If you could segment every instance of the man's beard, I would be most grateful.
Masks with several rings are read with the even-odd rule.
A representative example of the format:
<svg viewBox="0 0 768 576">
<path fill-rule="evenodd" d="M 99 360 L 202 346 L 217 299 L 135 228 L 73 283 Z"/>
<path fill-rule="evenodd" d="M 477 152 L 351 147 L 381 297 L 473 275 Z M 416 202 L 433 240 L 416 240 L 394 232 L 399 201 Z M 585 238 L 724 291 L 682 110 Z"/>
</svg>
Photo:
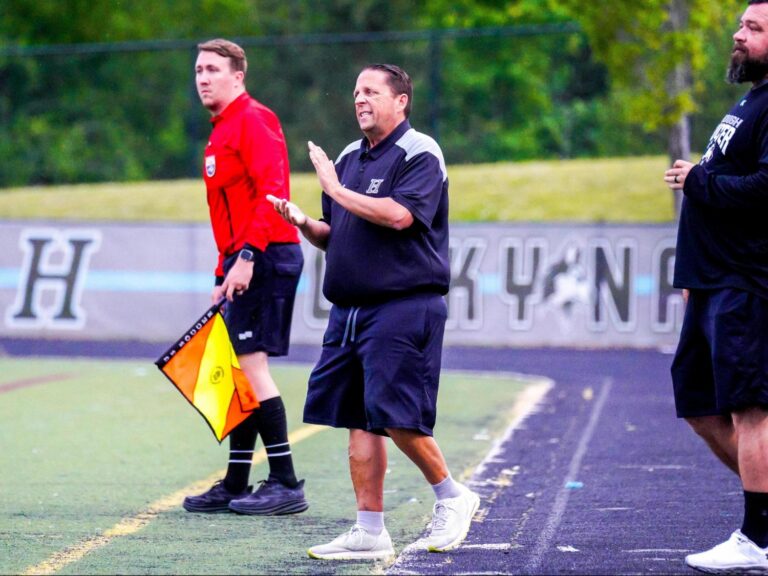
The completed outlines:
<svg viewBox="0 0 768 576">
<path fill-rule="evenodd" d="M 730 61 L 727 72 L 727 82 L 734 84 L 748 82 L 756 83 L 764 79 L 768 76 L 768 58 L 764 58 L 760 60 L 751 59 L 746 52 L 734 52 Z"/>
</svg>

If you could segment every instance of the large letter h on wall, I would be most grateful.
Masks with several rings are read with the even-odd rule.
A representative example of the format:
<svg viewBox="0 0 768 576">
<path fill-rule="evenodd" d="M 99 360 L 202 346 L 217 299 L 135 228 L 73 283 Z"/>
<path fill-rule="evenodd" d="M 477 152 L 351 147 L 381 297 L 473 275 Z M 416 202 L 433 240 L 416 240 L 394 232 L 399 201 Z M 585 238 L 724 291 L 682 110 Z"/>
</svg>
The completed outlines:
<svg viewBox="0 0 768 576">
<path fill-rule="evenodd" d="M 80 230 L 62 231 L 50 229 L 24 230 L 20 237 L 20 247 L 25 254 L 20 274 L 19 285 L 15 304 L 6 312 L 6 323 L 15 326 L 80 329 L 85 321 L 85 314 L 79 306 L 90 257 L 98 249 L 100 242 L 100 232 L 91 230 Z M 54 297 L 44 303 L 43 293 Z"/>
</svg>

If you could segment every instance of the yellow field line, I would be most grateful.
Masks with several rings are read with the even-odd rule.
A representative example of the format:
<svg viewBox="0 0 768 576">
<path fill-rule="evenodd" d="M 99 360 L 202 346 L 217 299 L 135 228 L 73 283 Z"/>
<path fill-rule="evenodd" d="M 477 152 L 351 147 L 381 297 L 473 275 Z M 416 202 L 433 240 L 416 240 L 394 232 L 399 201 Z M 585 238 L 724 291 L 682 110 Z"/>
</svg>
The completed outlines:
<svg viewBox="0 0 768 576">
<path fill-rule="evenodd" d="M 133 534 L 141 530 L 160 514 L 181 506 L 183 500 L 186 495 L 204 490 L 226 473 L 223 469 L 204 479 L 191 484 L 177 491 L 170 495 L 159 499 L 149 505 L 146 509 L 131 517 L 125 518 L 98 536 L 87 538 L 59 552 L 54 553 L 46 560 L 40 563 L 29 567 L 20 574 L 35 575 L 53 574 L 70 564 L 78 561 L 88 554 L 110 543 L 113 539 Z M 289 442 L 294 445 L 329 427 L 307 425 L 297 430 L 289 435 Z M 253 464 L 264 462 L 267 454 L 263 451 L 253 457 Z"/>
</svg>

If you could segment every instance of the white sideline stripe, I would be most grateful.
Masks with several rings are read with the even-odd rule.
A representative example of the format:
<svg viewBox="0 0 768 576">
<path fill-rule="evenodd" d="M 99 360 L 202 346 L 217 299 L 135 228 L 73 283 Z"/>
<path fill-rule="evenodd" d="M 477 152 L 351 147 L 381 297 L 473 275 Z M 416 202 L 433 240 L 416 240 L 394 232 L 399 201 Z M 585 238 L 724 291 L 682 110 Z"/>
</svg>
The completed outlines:
<svg viewBox="0 0 768 576">
<path fill-rule="evenodd" d="M 493 377 L 504 376 L 531 382 L 516 399 L 510 414 L 510 422 L 503 436 L 495 442 L 483 460 L 471 475 L 470 483 L 481 483 L 480 477 L 484 472 L 488 465 L 498 459 L 503 444 L 509 440 L 526 417 L 535 412 L 542 400 L 555 383 L 549 378 L 506 372 L 492 372 Z M 405 546 L 393 564 L 387 568 L 387 573 L 402 574 L 417 574 L 406 567 L 400 568 L 401 562 L 407 562 L 412 557 L 423 554 L 425 548 L 417 541 Z M 509 545 L 491 544 L 462 544 L 461 548 L 509 549 Z M 463 374 L 474 374 L 480 376 L 489 376 L 490 372 L 476 372 L 454 371 Z M 505 545 L 507 548 L 498 548 Z M 471 574 L 483 574 L 474 572 Z"/>
<path fill-rule="evenodd" d="M 640 549 L 626 550 L 622 550 L 622 552 L 632 554 L 662 553 L 669 553 L 677 555 L 690 552 L 690 549 L 672 549 L 661 548 L 657 549 Z"/>
<path fill-rule="evenodd" d="M 272 454 L 269 453 L 267 454 L 268 458 L 290 455 L 291 453 L 291 451 L 287 451 L 287 452 L 276 453 Z"/>
<path fill-rule="evenodd" d="M 509 425 L 503 436 L 494 443 L 484 459 L 477 467 L 473 474 L 473 479 L 482 476 L 489 464 L 497 460 L 502 448 L 511 438 L 514 432 L 519 426 L 525 418 L 534 412 L 540 402 L 553 386 L 553 380 L 542 377 L 534 379 L 538 382 L 530 385 L 524 389 L 520 396 L 516 401 L 511 412 L 511 420 Z M 521 375 L 515 375 L 516 378 L 521 378 Z"/>
<path fill-rule="evenodd" d="M 181 505 L 185 496 L 189 493 L 203 490 L 207 488 L 224 474 L 226 470 L 219 470 L 207 478 L 189 485 L 175 492 L 152 503 L 144 510 L 131 517 L 124 518 L 112 527 L 106 530 L 100 535 L 84 539 L 61 551 L 54 553 L 46 560 L 38 564 L 26 568 L 21 574 L 26 575 L 42 575 L 53 574 L 73 563 L 78 561 L 88 554 L 110 543 L 115 538 L 132 535 L 145 527 L 157 516 Z M 306 425 L 289 435 L 289 442 L 298 443 L 321 431 L 331 429 L 324 426 Z M 253 463 L 257 464 L 265 460 L 266 455 L 262 452 L 254 456 Z"/>
<path fill-rule="evenodd" d="M 511 543 L 499 543 L 493 544 L 490 543 L 486 544 L 461 544 L 461 550 L 468 549 L 496 550 L 507 550 L 511 548 Z"/>
<path fill-rule="evenodd" d="M 594 432 L 612 385 L 612 379 L 606 378 L 603 382 L 598 398 L 592 408 L 589 421 L 580 438 L 579 442 L 571 460 L 566 476 L 557 495 L 548 519 L 539 537 L 538 541 L 528 562 L 522 571 L 526 573 L 537 573 L 543 555 L 550 544 L 561 521 L 566 509 L 570 491 L 566 486 L 567 482 L 575 480 L 578 476 L 582 461 Z"/>
<path fill-rule="evenodd" d="M 662 470 L 683 470 L 692 469 L 695 467 L 692 465 L 665 465 L 643 464 L 629 464 L 627 465 L 620 465 L 619 468 L 624 469 L 638 469 L 647 471 Z"/>
</svg>

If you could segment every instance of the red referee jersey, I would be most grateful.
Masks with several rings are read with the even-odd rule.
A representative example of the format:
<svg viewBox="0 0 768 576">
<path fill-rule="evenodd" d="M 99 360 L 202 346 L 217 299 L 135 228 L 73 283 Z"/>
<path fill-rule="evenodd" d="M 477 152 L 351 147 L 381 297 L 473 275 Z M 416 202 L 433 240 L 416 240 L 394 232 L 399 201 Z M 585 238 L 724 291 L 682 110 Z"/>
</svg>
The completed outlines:
<svg viewBox="0 0 768 576">
<path fill-rule="evenodd" d="M 280 216 L 266 198 L 267 194 L 290 200 L 289 163 L 285 140 L 279 120 L 273 112 L 244 92 L 211 120 L 213 127 L 210 139 L 205 149 L 203 171 L 213 232 L 219 255 L 216 276 L 223 276 L 223 259 L 238 251 L 247 243 L 262 251 L 271 243 L 299 243 L 298 231 Z"/>
</svg>

